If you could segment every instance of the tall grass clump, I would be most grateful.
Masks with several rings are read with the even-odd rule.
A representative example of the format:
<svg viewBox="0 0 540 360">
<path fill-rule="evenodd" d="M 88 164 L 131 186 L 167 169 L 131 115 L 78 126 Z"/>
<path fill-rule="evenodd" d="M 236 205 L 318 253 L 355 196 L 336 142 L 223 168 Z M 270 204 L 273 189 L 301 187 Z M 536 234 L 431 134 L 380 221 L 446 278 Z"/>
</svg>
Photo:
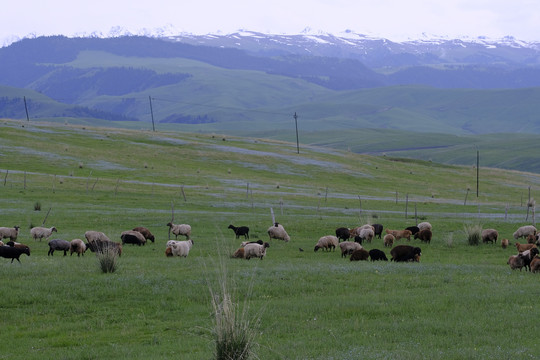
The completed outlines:
<svg viewBox="0 0 540 360">
<path fill-rule="evenodd" d="M 96 257 L 97 257 L 100 268 L 103 273 L 114 273 L 118 268 L 118 261 L 119 257 L 118 253 L 116 249 L 106 247 L 96 252 Z"/>
<path fill-rule="evenodd" d="M 260 323 L 260 316 L 254 317 L 250 316 L 249 311 L 249 305 L 247 301 L 241 306 L 236 298 L 236 294 L 233 290 L 224 265 L 221 260 L 221 270 L 218 276 L 217 283 L 215 291 L 210 285 L 210 293 L 213 310 L 214 322 L 212 332 L 215 343 L 215 360 L 245 360 L 257 358 L 256 353 L 257 344 L 255 341 L 256 334 Z"/>
<path fill-rule="evenodd" d="M 482 225 L 478 224 L 465 224 L 464 226 L 464 230 L 467 236 L 467 240 L 468 244 L 472 246 L 475 245 L 479 245 L 480 243 L 482 229 Z"/>
</svg>

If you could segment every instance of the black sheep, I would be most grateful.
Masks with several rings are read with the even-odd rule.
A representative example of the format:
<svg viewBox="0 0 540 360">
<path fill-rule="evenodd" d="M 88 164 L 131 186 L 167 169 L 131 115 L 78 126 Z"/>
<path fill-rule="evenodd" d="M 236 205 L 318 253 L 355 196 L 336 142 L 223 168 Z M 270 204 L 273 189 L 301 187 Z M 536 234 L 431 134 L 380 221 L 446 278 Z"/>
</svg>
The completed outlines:
<svg viewBox="0 0 540 360">
<path fill-rule="evenodd" d="M 340 227 L 335 230 L 336 237 L 337 237 L 340 243 L 343 239 L 343 241 L 347 241 L 350 237 L 350 231 L 348 228 L 344 227 Z"/>
<path fill-rule="evenodd" d="M 21 254 L 26 254 L 30 257 L 30 251 L 29 247 L 25 246 L 26 247 L 6 246 L 0 246 L 0 257 L 9 258 L 7 259 L 11 258 L 11 264 L 15 258 L 20 264 L 20 262 L 19 258 Z"/>
<path fill-rule="evenodd" d="M 232 229 L 233 230 L 238 240 L 239 236 L 243 236 L 247 239 L 249 239 L 249 227 L 245 226 L 236 227 L 231 224 L 231 225 L 228 226 L 228 229 Z"/>
<path fill-rule="evenodd" d="M 383 230 L 383 225 L 381 224 L 372 224 L 372 225 L 374 229 L 374 236 L 378 236 L 379 239 L 381 239 L 381 235 Z"/>
<path fill-rule="evenodd" d="M 418 262 L 421 255 L 421 250 L 419 247 L 415 247 L 408 245 L 397 245 L 390 251 L 391 257 L 392 255 L 391 261 L 399 262 L 416 261 Z"/>
<path fill-rule="evenodd" d="M 408 227 L 404 230 L 410 230 L 412 235 L 414 235 L 420 231 L 418 227 L 419 226 L 411 226 L 409 227 Z"/>
<path fill-rule="evenodd" d="M 388 261 L 388 260 L 384 252 L 378 249 L 373 249 L 369 251 L 369 254 L 371 261 L 377 261 L 381 260 Z"/>
</svg>

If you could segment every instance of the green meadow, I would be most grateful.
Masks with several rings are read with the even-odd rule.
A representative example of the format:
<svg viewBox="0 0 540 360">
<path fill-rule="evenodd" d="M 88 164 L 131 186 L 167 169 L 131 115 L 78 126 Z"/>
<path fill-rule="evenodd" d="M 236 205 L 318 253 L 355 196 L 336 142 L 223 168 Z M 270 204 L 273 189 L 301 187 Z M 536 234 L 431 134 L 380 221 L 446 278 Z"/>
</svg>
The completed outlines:
<svg viewBox="0 0 540 360">
<path fill-rule="evenodd" d="M 214 318 L 211 293 L 216 291 L 223 276 L 230 282 L 234 301 L 252 318 L 258 359 L 536 359 L 540 351 L 536 308 L 540 290 L 538 274 L 511 270 L 506 262 L 516 247 L 501 248 L 500 243 L 469 246 L 463 226 L 480 223 L 484 228 L 497 228 L 501 238 L 510 238 L 517 227 L 535 222 L 534 212 L 526 203 L 539 192 L 540 174 L 480 167 L 477 197 L 477 169 L 473 166 L 442 165 L 431 160 L 412 160 L 389 156 L 370 156 L 300 144 L 299 154 L 295 143 L 267 139 L 168 131 L 132 130 L 6 120 L 0 120 L 0 226 L 21 226 L 18 241 L 31 246 L 31 256 L 21 255 L 21 264 L 0 257 L 1 359 L 212 359 L 214 354 Z M 433 226 L 433 241 L 428 245 L 412 239 L 409 243 L 423 249 L 420 263 L 352 262 L 337 252 L 312 251 L 319 237 L 335 233 L 336 227 L 380 223 L 387 229 L 400 229 L 428 220 Z M 48 253 L 47 241 L 33 242 L 29 229 L 44 223 L 59 230 L 50 237 L 68 240 L 83 238 L 85 230 L 100 230 L 117 242 L 121 232 L 140 225 L 151 229 L 157 241 L 141 246 L 124 245 L 116 273 L 102 273 L 95 255 L 89 251 L 82 257 Z M 194 245 L 187 258 L 166 258 L 167 222 L 191 224 Z M 271 242 L 264 260 L 230 258 L 243 239 L 236 239 L 228 224 L 249 226 L 251 239 Z M 272 224 L 272 216 L 287 229 L 292 241 L 269 240 L 266 231 Z M 378 238 L 364 248 L 389 251 Z"/>
</svg>

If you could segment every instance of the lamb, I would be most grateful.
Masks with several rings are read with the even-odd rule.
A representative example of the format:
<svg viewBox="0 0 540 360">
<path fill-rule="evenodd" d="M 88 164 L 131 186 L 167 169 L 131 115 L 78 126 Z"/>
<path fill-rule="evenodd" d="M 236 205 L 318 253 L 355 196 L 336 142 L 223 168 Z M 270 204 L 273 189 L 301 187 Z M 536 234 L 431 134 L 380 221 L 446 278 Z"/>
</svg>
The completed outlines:
<svg viewBox="0 0 540 360">
<path fill-rule="evenodd" d="M 351 241 L 346 241 L 339 243 L 339 245 L 341 249 L 341 256 L 344 257 L 351 254 L 356 250 L 362 249 L 362 247 L 359 243 Z"/>
<path fill-rule="evenodd" d="M 65 240 L 57 239 L 53 239 L 48 242 L 49 247 L 48 256 L 53 256 L 55 250 L 64 251 L 64 256 L 66 256 L 68 251 L 70 250 L 70 242 L 69 242 Z"/>
<path fill-rule="evenodd" d="M 270 239 L 277 239 L 282 240 L 286 242 L 290 242 L 290 237 L 287 233 L 282 225 L 276 222 L 276 223 L 267 230 L 268 236 L 269 234 Z"/>
<path fill-rule="evenodd" d="M 11 264 L 15 258 L 20 264 L 19 255 L 25 254 L 30 257 L 30 251 L 29 247 L 23 247 L 25 248 L 4 245 L 6 246 L 0 246 L 0 257 L 7 258 L 7 259 L 11 258 Z"/>
<path fill-rule="evenodd" d="M 371 242 L 374 237 L 374 233 L 373 229 L 369 228 L 365 228 L 361 229 L 358 235 L 358 236 L 360 239 L 360 243 L 362 243 L 364 241 L 371 243 Z"/>
<path fill-rule="evenodd" d="M 519 269 L 521 272 L 521 270 L 524 266 L 524 259 L 517 255 L 513 255 L 511 256 L 510 256 L 507 262 L 512 270 Z"/>
<path fill-rule="evenodd" d="M 126 243 L 140 246 L 146 244 L 146 239 L 144 235 L 137 231 L 129 230 L 121 233 L 121 238 L 122 244 L 126 244 Z"/>
<path fill-rule="evenodd" d="M 369 254 L 371 261 L 377 261 L 381 260 L 388 261 L 388 260 L 384 252 L 378 249 L 373 249 L 369 251 Z"/>
<path fill-rule="evenodd" d="M 363 261 L 368 259 L 369 255 L 368 251 L 362 248 L 362 249 L 355 250 L 351 255 L 350 257 L 350 261 Z"/>
<path fill-rule="evenodd" d="M 388 234 L 392 234 L 395 238 L 396 241 L 402 238 L 405 238 L 410 241 L 410 238 L 412 234 L 410 230 L 392 230 L 386 229 L 386 233 Z"/>
<path fill-rule="evenodd" d="M 485 243 L 489 242 L 492 243 L 496 243 L 499 235 L 498 231 L 494 229 L 483 229 L 481 233 L 482 242 Z"/>
<path fill-rule="evenodd" d="M 56 226 L 55 228 L 54 226 L 50 228 L 40 227 L 33 227 L 30 231 L 31 235 L 35 242 L 38 238 L 41 241 L 44 237 L 47 241 L 50 236 L 51 236 L 53 232 L 57 232 Z"/>
<path fill-rule="evenodd" d="M 90 230 L 85 232 L 85 237 L 88 242 L 91 243 L 95 241 L 107 241 L 111 242 L 111 240 L 102 232 Z"/>
<path fill-rule="evenodd" d="M 11 240 L 9 241 L 14 241 L 17 239 L 20 227 L 19 226 L 15 226 L 12 228 L 4 227 L 0 227 L 0 240 L 5 239 L 3 238 L 8 238 Z"/>
<path fill-rule="evenodd" d="M 351 236 L 350 229 L 345 227 L 340 227 L 335 230 L 335 232 L 336 236 L 341 243 L 342 239 L 343 241 L 347 241 Z"/>
<path fill-rule="evenodd" d="M 508 247 L 509 243 L 508 239 L 505 238 L 501 240 L 501 246 L 504 250 L 505 249 Z"/>
<path fill-rule="evenodd" d="M 328 235 L 320 238 L 319 239 L 314 249 L 315 253 L 316 251 L 317 253 L 318 249 L 331 250 L 329 251 L 335 250 L 336 247 L 339 246 L 339 242 L 337 237 L 332 235 Z"/>
<path fill-rule="evenodd" d="M 528 226 L 523 226 L 518 228 L 513 234 L 514 239 L 517 240 L 518 238 L 525 237 L 525 238 L 529 235 L 531 234 L 534 235 L 536 234 L 537 230 L 534 226 L 530 225 L 526 225 Z"/>
<path fill-rule="evenodd" d="M 167 242 L 167 247 L 171 248 L 172 257 L 173 256 L 187 257 L 194 243 L 192 239 L 188 240 L 180 241 L 171 240 Z"/>
<path fill-rule="evenodd" d="M 408 230 L 411 231 L 411 234 L 414 235 L 420 231 L 420 230 L 418 226 L 412 226 L 408 227 L 404 230 Z"/>
<path fill-rule="evenodd" d="M 133 231 L 137 231 L 142 234 L 145 238 L 146 240 L 150 240 L 153 244 L 155 242 L 155 238 L 153 234 L 145 227 L 143 227 L 139 226 L 132 229 Z"/>
<path fill-rule="evenodd" d="M 420 231 L 424 229 L 428 229 L 432 231 L 432 225 L 428 222 L 421 222 L 421 223 L 417 225 L 419 230 Z"/>
<path fill-rule="evenodd" d="M 391 234 L 387 234 L 383 239 L 384 246 L 387 247 L 392 247 L 395 240 L 395 237 Z"/>
<path fill-rule="evenodd" d="M 381 237 L 383 229 L 383 225 L 381 224 L 372 224 L 374 230 L 374 234 L 376 237 L 377 235 L 380 240 L 381 238 Z"/>
<path fill-rule="evenodd" d="M 428 243 L 430 243 L 430 242 L 432 238 L 432 231 L 426 228 L 419 231 L 419 232 L 414 235 L 414 239 L 420 239 L 420 241 Z"/>
<path fill-rule="evenodd" d="M 239 236 L 243 236 L 246 238 L 244 239 L 249 239 L 249 227 L 245 226 L 242 226 L 236 227 L 232 224 L 228 226 L 228 229 L 232 229 L 233 230 L 238 240 Z"/>
<path fill-rule="evenodd" d="M 175 236 L 176 240 L 178 235 L 182 235 L 185 236 L 188 241 L 190 239 L 191 231 L 191 226 L 187 224 L 174 224 L 170 221 L 167 225 Z"/>
<path fill-rule="evenodd" d="M 248 260 L 253 257 L 258 257 L 261 261 L 266 254 L 266 249 L 271 245 L 267 242 L 266 242 L 262 245 L 254 243 L 248 244 L 244 247 L 244 257 Z"/>
<path fill-rule="evenodd" d="M 518 242 L 516 242 L 515 245 L 517 249 L 518 253 L 521 253 L 527 250 L 529 250 L 533 248 L 536 248 L 536 245 L 534 244 L 521 244 Z"/>
<path fill-rule="evenodd" d="M 421 255 L 421 250 L 419 247 L 415 247 L 408 245 L 397 245 L 390 251 L 391 257 L 392 255 L 391 261 L 399 262 L 414 261 L 418 262 Z"/>
<path fill-rule="evenodd" d="M 87 249 L 86 245 L 84 243 L 81 239 L 72 239 L 70 243 L 70 255 L 71 257 L 73 253 L 77 253 L 77 256 L 80 257 L 81 253 L 84 257 L 84 254 Z"/>
</svg>

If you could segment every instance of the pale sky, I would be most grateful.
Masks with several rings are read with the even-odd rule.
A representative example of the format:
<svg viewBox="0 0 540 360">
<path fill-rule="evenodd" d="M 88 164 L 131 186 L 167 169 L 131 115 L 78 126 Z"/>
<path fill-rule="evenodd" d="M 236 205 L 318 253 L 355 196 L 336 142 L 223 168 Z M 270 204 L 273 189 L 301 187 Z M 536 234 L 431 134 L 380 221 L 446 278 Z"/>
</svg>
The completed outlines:
<svg viewBox="0 0 540 360">
<path fill-rule="evenodd" d="M 65 0 L 28 0 L 24 2 L 10 1 L 3 4 L 0 11 L 0 47 L 18 38 L 36 35 L 62 35 L 71 36 L 89 34 L 95 32 L 107 34 L 115 27 L 125 28 L 133 33 L 167 27 L 176 31 L 198 34 L 217 33 L 231 33 L 241 29 L 277 34 L 297 34 L 307 27 L 336 35 L 348 29 L 361 34 L 385 37 L 391 40 L 419 39 L 423 33 L 451 38 L 484 36 L 495 39 L 513 35 L 516 39 L 528 41 L 540 41 L 540 1 L 536 0 L 270 0 L 263 1 L 255 0 L 97 0 L 89 1 Z"/>
</svg>

